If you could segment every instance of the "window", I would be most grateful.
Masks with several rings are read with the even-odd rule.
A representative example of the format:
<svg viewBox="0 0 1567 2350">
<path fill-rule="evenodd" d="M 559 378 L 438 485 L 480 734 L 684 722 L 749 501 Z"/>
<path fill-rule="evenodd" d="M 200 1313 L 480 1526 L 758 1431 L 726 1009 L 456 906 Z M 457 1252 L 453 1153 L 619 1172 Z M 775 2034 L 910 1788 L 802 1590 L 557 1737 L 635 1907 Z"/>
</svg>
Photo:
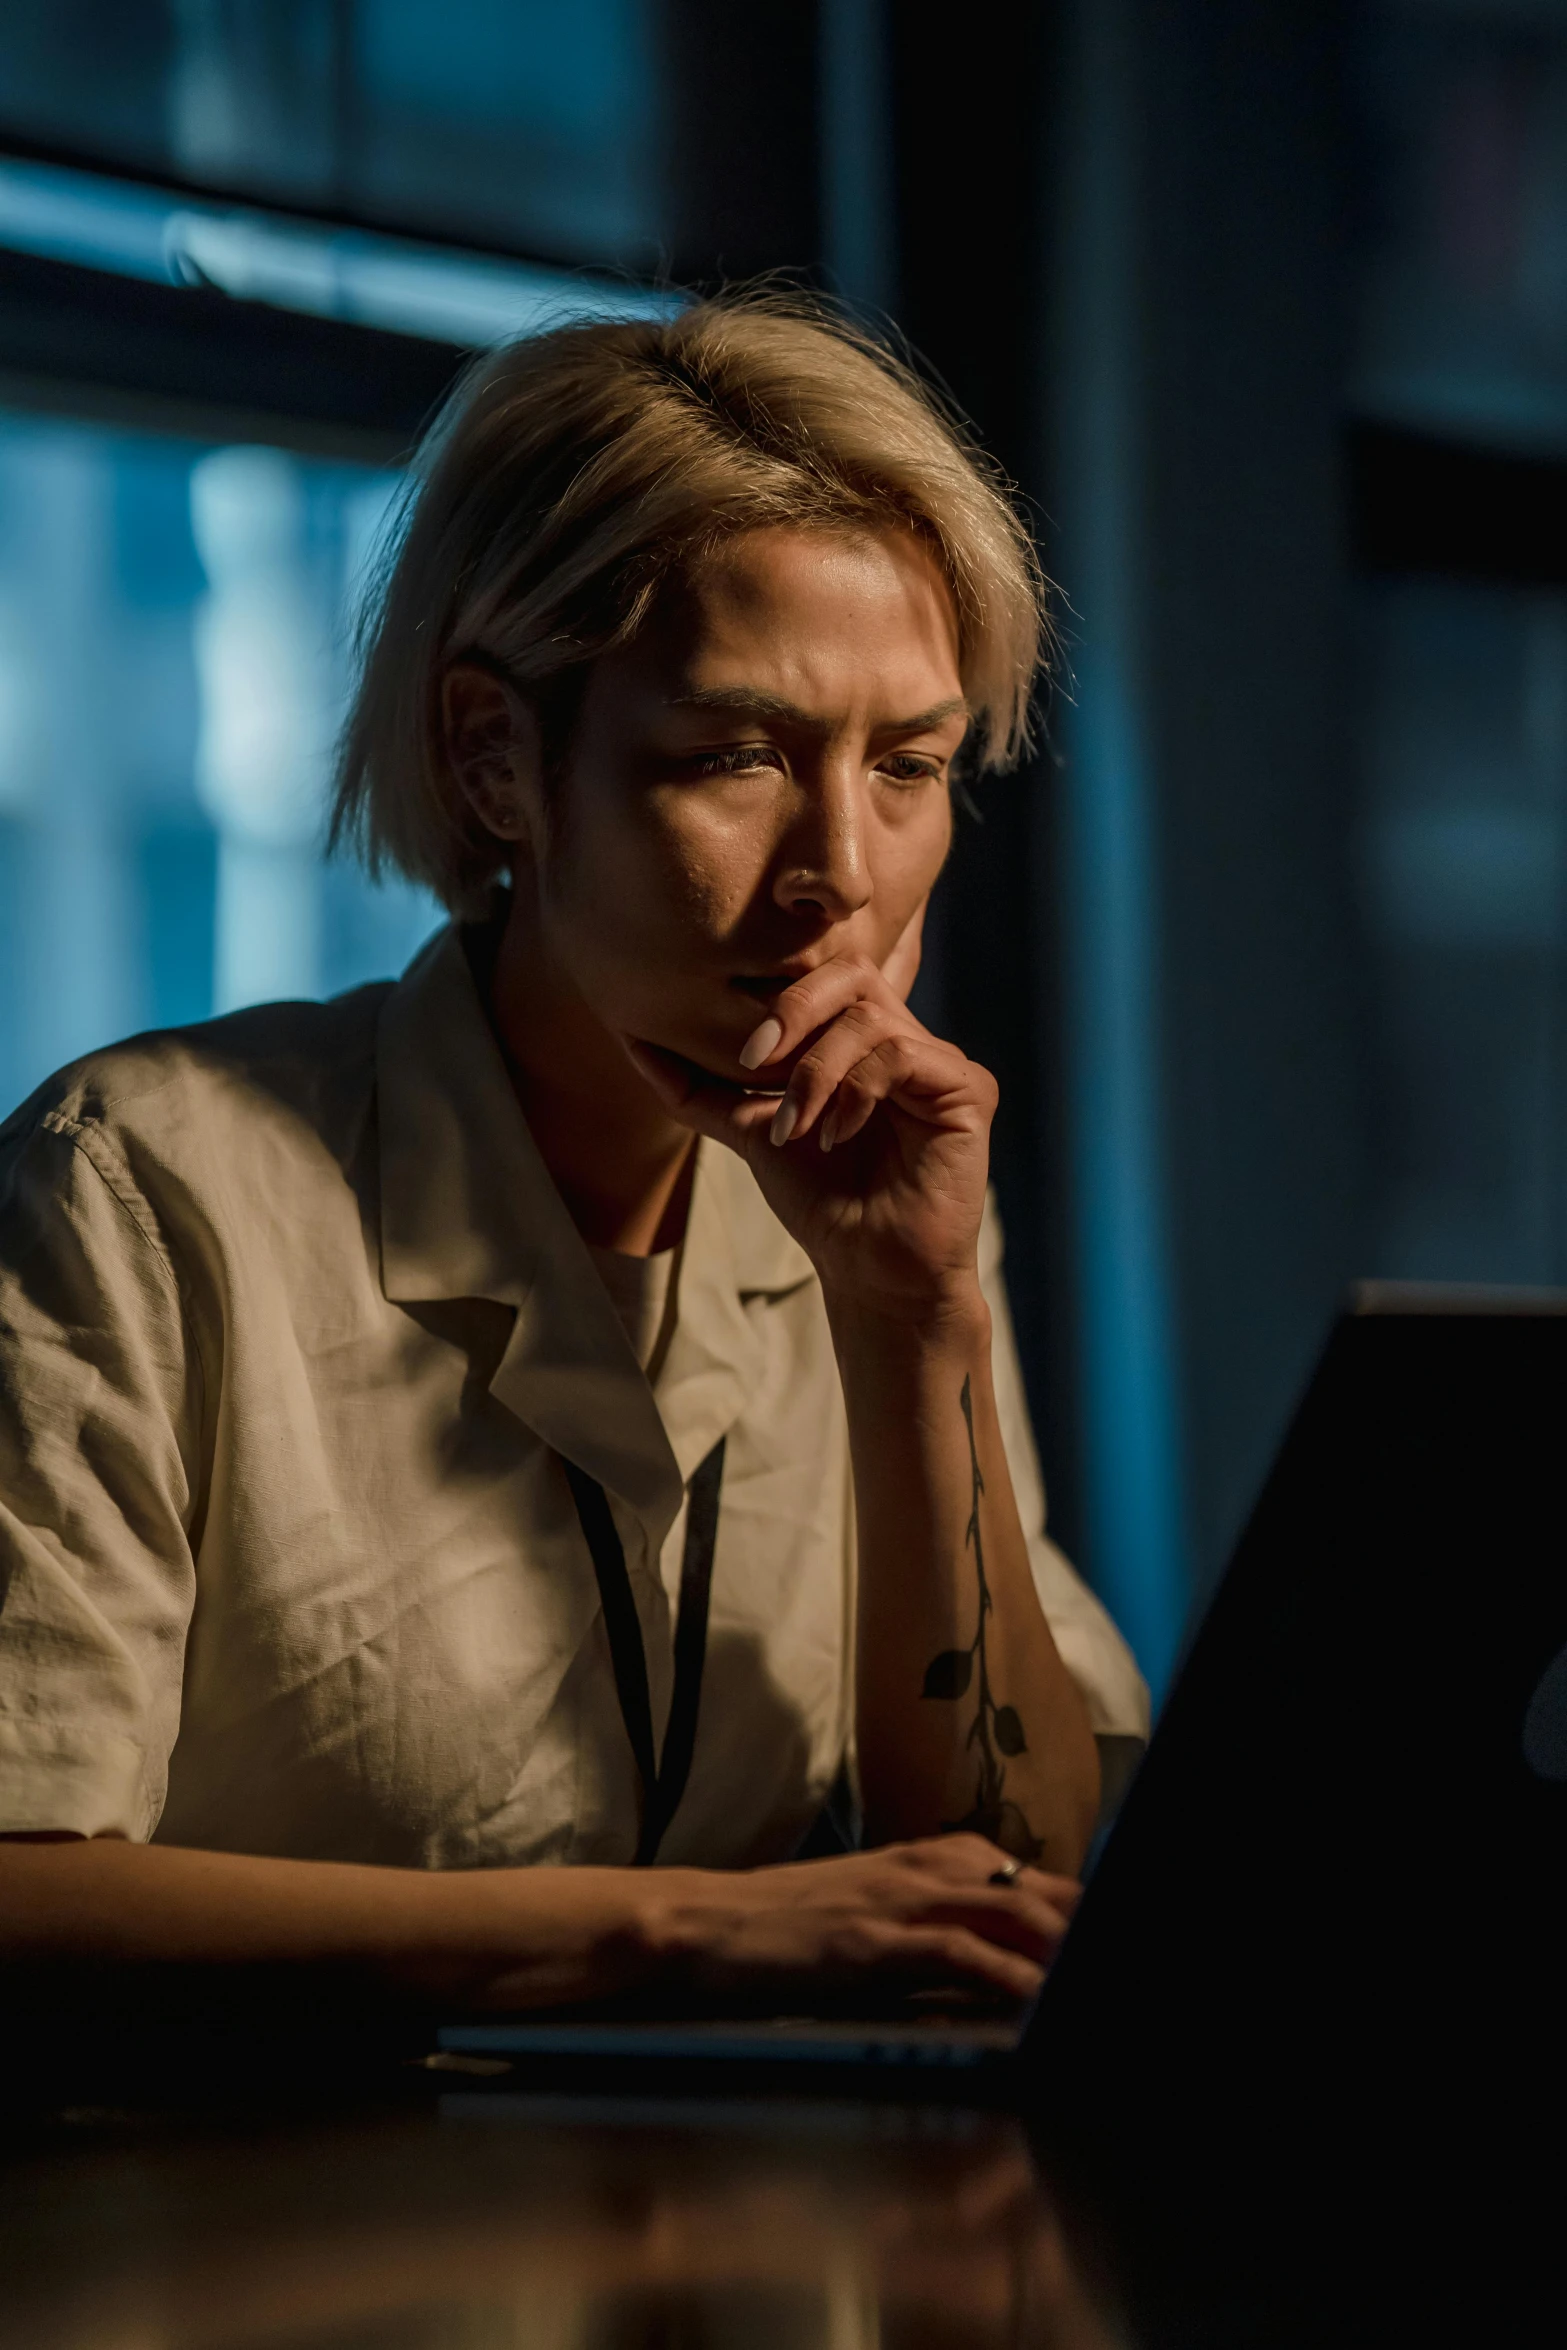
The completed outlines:
<svg viewBox="0 0 1567 2350">
<path fill-rule="evenodd" d="M 66 0 L 0 15 L 0 996 L 0 1116 L 65 1061 L 120 1037 L 278 997 L 326 995 L 397 971 L 441 915 L 433 900 L 321 856 L 332 753 L 350 684 L 352 607 L 397 490 L 397 466 L 467 350 L 574 316 L 662 312 L 671 297 L 592 265 L 651 266 L 659 247 L 652 158 L 658 79 L 647 58 L 647 0 L 586 0 L 569 10 L 512 0 L 452 11 L 409 0 Z"/>
<path fill-rule="evenodd" d="M 384 473 L 259 446 L 205 446 L 56 419 L 0 413 L 0 946 L 0 987 L 12 1013 L 0 1027 L 0 1096 L 8 1108 L 57 1065 L 116 1037 L 279 996 L 326 994 L 397 970 L 440 915 L 432 900 L 405 887 L 374 888 L 349 866 L 322 864 L 320 845 L 332 744 L 347 688 L 349 603 L 396 484 Z"/>
<path fill-rule="evenodd" d="M 577 262 L 607 262 L 651 273 L 662 249 L 657 144 L 659 85 L 647 0 L 466 0 L 459 9 L 431 0 L 201 0 L 52 0 L 0 13 L 0 130 L 45 148 L 270 202 Z"/>
<path fill-rule="evenodd" d="M 1363 793 L 1358 858 L 1374 982 L 1375 1270 L 1395 1277 L 1567 1283 L 1567 548 L 1559 531 L 1567 460 L 1567 11 L 1541 0 L 1411 5 L 1368 11 L 1358 51 L 1358 87 L 1367 163 L 1352 401 L 1401 486 L 1377 506 L 1373 570 L 1359 601 Z"/>
<path fill-rule="evenodd" d="M 1378 1012 L 1374 1134 L 1379 1182 L 1375 1269 L 1391 1277 L 1567 1284 L 1567 755 L 1567 597 L 1460 581 L 1426 580 L 1383 584 L 1367 593 L 1361 612 L 1366 659 L 1361 867 Z"/>
</svg>

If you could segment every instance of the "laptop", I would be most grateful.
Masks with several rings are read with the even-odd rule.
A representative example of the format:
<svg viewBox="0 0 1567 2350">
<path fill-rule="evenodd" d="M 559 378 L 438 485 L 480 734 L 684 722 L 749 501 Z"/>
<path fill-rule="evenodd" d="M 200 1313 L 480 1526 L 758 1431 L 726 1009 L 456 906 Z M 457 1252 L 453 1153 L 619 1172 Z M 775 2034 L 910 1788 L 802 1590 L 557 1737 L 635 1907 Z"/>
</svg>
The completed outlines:
<svg viewBox="0 0 1567 2350">
<path fill-rule="evenodd" d="M 1489 2061 L 1559 2038 L 1567 1969 L 1567 1293 L 1373 1285 L 1357 1289 L 1337 1321 L 1234 1556 L 1200 1625 L 1042 1992 L 1022 2022 L 928 2014 L 625 2019 L 608 2015 L 452 2021 L 440 2028 L 430 2066 L 520 2089 L 573 2085 L 682 2094 L 754 2086 L 913 2098 L 1102 2105 L 1111 2080 L 1172 2074 L 1200 2084 L 1207 2046 L 1254 2052 L 1260 2091 L 1364 2065 L 1447 2063 L 1455 2012 L 1490 2019 Z"/>
</svg>

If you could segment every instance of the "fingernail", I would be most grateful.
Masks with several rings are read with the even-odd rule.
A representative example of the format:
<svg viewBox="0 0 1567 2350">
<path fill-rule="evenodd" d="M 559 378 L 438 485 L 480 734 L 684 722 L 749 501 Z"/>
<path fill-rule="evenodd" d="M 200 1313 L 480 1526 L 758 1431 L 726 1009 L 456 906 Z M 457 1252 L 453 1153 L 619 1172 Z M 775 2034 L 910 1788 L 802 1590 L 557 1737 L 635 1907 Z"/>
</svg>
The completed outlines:
<svg viewBox="0 0 1567 2350">
<path fill-rule="evenodd" d="M 782 1147 L 788 1142 L 795 1129 L 799 1114 L 797 1104 L 786 1095 L 781 1101 L 770 1129 L 770 1140 L 775 1146 Z"/>
<path fill-rule="evenodd" d="M 833 1147 L 836 1134 L 836 1121 L 830 1114 L 823 1119 L 819 1128 L 819 1148 L 824 1153 L 830 1152 Z"/>
<path fill-rule="evenodd" d="M 782 1037 L 782 1024 L 775 1018 L 769 1017 L 756 1028 L 739 1052 L 738 1058 L 741 1066 L 753 1071 L 763 1064 L 775 1050 Z"/>
</svg>

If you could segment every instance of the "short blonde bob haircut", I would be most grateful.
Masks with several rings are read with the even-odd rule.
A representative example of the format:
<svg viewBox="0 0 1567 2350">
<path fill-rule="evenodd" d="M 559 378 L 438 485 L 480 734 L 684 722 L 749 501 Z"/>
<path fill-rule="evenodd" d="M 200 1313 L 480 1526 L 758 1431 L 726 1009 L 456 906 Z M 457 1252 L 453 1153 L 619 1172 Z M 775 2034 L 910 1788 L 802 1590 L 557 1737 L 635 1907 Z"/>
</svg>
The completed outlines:
<svg viewBox="0 0 1567 2350">
<path fill-rule="evenodd" d="M 915 532 L 932 550 L 950 586 L 957 622 L 960 676 L 974 716 L 967 748 L 978 768 L 1010 765 L 1027 743 L 1031 694 L 1049 643 L 1045 582 L 1003 476 L 904 363 L 826 307 L 798 296 L 746 292 L 699 302 L 662 321 L 571 324 L 480 356 L 462 377 L 420 449 L 393 539 L 360 623 L 361 677 L 340 748 L 330 839 L 356 846 L 373 873 L 389 866 L 431 889 L 457 915 L 481 913 L 505 855 L 455 784 L 442 753 L 440 681 L 446 668 L 466 655 L 499 666 L 536 706 L 550 772 L 558 771 L 590 663 L 636 636 L 664 584 L 733 532 L 776 524 Z"/>
</svg>

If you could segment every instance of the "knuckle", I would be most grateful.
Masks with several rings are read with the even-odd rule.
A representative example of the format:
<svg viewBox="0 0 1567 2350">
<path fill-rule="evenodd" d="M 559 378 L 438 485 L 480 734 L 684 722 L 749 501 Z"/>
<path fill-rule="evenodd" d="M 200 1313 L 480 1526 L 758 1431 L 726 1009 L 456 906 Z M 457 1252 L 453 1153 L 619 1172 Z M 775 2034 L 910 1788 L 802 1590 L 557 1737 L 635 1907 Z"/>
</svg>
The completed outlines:
<svg viewBox="0 0 1567 2350">
<path fill-rule="evenodd" d="M 886 1031 L 889 1023 L 881 1006 L 861 1000 L 845 1011 L 836 1025 L 840 1032 L 862 1050 L 876 1043 Z"/>
<path fill-rule="evenodd" d="M 906 1905 L 911 1892 L 911 1873 L 902 1866 L 888 1866 L 877 1869 L 865 1882 L 865 1900 L 875 1913 L 895 1912 Z"/>
<path fill-rule="evenodd" d="M 900 1871 L 895 1884 L 888 1890 L 906 1912 L 922 1909 L 939 1889 L 940 1879 L 927 1862 L 912 1857 Z"/>
<path fill-rule="evenodd" d="M 893 1929 L 879 1919 L 865 1918 L 855 1922 L 843 1930 L 838 1942 L 838 1954 L 843 1963 L 858 1967 L 875 1965 L 884 1959 L 895 1946 L 896 1937 Z"/>
<path fill-rule="evenodd" d="M 956 1837 L 933 1837 L 909 1842 L 894 1848 L 904 1863 L 922 1874 L 945 1873 L 953 1845 L 964 1840 Z"/>
<path fill-rule="evenodd" d="M 1044 1949 L 1053 1949 L 1062 1939 L 1064 1932 L 1064 1922 L 1044 1904 L 1032 1906 L 1019 1920 L 1027 1929 L 1035 1945 Z"/>
</svg>

